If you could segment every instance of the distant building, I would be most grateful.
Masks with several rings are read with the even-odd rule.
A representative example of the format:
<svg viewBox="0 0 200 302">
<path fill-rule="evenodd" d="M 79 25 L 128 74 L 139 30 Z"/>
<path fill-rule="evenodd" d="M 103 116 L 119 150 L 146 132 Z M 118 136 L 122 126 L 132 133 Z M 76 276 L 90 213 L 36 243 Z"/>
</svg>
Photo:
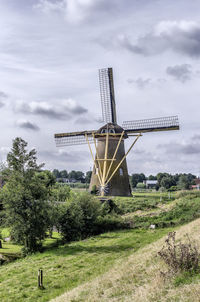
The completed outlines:
<svg viewBox="0 0 200 302">
<path fill-rule="evenodd" d="M 156 188 L 158 181 L 156 180 L 146 180 L 142 182 L 145 184 L 145 185 L 147 189 L 151 189 Z"/>
<path fill-rule="evenodd" d="M 194 178 L 195 185 L 191 185 L 191 189 L 198 190 L 200 190 L 200 178 L 196 178 L 195 180 Z"/>
</svg>

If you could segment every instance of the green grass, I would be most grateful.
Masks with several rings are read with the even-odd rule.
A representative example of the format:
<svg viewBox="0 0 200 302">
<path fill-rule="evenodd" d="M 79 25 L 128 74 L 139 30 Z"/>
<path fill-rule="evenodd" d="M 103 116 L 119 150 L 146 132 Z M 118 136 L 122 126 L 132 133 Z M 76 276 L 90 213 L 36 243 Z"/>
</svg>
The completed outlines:
<svg viewBox="0 0 200 302">
<path fill-rule="evenodd" d="M 175 287 L 181 286 L 186 284 L 197 283 L 200 281 L 200 275 L 198 270 L 198 272 L 192 271 L 188 272 L 188 271 L 180 273 L 174 277 L 173 282 L 173 283 Z"/>
<path fill-rule="evenodd" d="M 131 218 L 136 225 L 133 225 L 136 229 L 121 231 L 110 232 L 81 241 L 55 247 L 60 238 L 58 234 L 54 233 L 52 238 L 47 238 L 44 242 L 45 251 L 16 261 L 2 266 L 0 276 L 0 296 L 2 302 L 17 301 L 47 301 L 65 292 L 97 277 L 109 270 L 119 259 L 123 259 L 146 245 L 155 241 L 168 233 L 173 228 L 167 228 L 170 224 L 179 225 L 186 223 L 200 216 L 200 198 L 199 193 L 184 192 L 179 194 L 179 199 L 175 199 L 175 193 L 170 200 L 167 193 L 136 193 L 132 198 L 118 197 L 114 200 L 122 214 L 132 213 Z M 8 242 L 4 243 L 0 253 L 18 253 L 21 247 Z M 39 268 L 42 268 L 44 272 L 44 283 L 45 289 L 40 291 L 37 287 L 37 273 Z M 191 281 L 194 276 L 179 276 L 175 282 L 176 287 L 182 283 Z M 138 216 L 134 214 L 137 210 L 147 213 L 153 211 L 157 211 L 157 216 L 144 215 Z M 149 225 L 157 223 L 159 227 L 165 227 L 153 230 L 149 230 Z M 2 229 L 3 237 L 8 237 L 8 229 Z M 170 205 L 169 209 L 158 209 L 163 205 Z"/>
<path fill-rule="evenodd" d="M 131 213 L 140 210 L 158 209 L 157 208 L 158 204 L 164 204 L 169 203 L 175 199 L 175 193 L 171 194 L 169 199 L 169 194 L 165 192 L 164 193 L 156 192 L 149 192 L 147 193 L 135 193 L 134 192 L 133 197 L 116 197 L 113 199 L 117 205 L 121 214 Z"/>
<path fill-rule="evenodd" d="M 5 265 L 1 266 L 0 282 L 1 284 L 0 291 L 1 302 L 18 301 L 47 301 L 75 287 L 100 275 L 109 270 L 116 261 L 125 257 L 136 251 L 140 248 L 150 243 L 167 234 L 170 229 L 163 229 L 154 231 L 144 230 L 135 230 L 112 232 L 104 234 L 85 240 L 47 250 L 43 253 L 38 253 Z M 45 289 L 40 291 L 37 287 L 37 272 L 40 267 L 44 272 L 44 283 Z"/>
<path fill-rule="evenodd" d="M 2 247 L 0 250 L 0 254 L 5 254 L 3 255 L 10 254 L 15 254 L 20 255 L 21 253 L 22 246 L 14 243 L 10 241 L 7 242 L 2 240 Z M 53 232 L 52 237 L 52 238 L 47 237 L 44 241 L 43 244 L 44 248 L 50 248 L 51 246 L 53 247 L 59 243 L 59 239 L 61 238 L 60 234 L 56 232 Z M 9 237 L 9 228 L 5 228 L 1 229 L 2 238 L 6 238 Z"/>
<path fill-rule="evenodd" d="M 9 228 L 1 228 L 0 231 L 2 239 L 1 241 L 2 243 L 2 248 L 0 250 L 0 254 L 20 254 L 21 249 L 22 247 L 9 241 L 8 242 L 4 241 L 6 242 L 3 241 L 4 238 L 8 238 L 10 235 Z"/>
</svg>

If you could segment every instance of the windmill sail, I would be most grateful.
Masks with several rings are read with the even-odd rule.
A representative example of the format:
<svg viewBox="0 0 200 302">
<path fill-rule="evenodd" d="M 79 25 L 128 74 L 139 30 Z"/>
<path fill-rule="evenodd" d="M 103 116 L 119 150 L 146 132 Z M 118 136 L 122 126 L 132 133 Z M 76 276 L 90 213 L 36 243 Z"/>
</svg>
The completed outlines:
<svg viewBox="0 0 200 302">
<path fill-rule="evenodd" d="M 94 143 L 93 136 L 96 132 L 96 130 L 92 130 L 90 131 L 72 132 L 67 133 L 63 133 L 55 134 L 54 136 L 56 144 L 57 147 L 66 146 L 76 145 L 87 144 L 87 138 L 90 143 Z"/>
<path fill-rule="evenodd" d="M 124 121 L 122 125 L 123 128 L 127 134 L 142 132 L 146 132 L 163 131 L 175 130 L 179 130 L 179 126 L 178 117 L 176 116 L 168 116 L 170 117 L 166 117 L 147 119 L 131 121 Z"/>
<path fill-rule="evenodd" d="M 103 69 L 100 69 L 99 72 L 100 93 L 101 98 L 101 102 L 103 119 L 106 123 L 112 123 L 116 124 L 117 123 L 116 112 L 115 99 L 114 90 L 113 75 L 112 68 L 107 68 Z"/>
</svg>

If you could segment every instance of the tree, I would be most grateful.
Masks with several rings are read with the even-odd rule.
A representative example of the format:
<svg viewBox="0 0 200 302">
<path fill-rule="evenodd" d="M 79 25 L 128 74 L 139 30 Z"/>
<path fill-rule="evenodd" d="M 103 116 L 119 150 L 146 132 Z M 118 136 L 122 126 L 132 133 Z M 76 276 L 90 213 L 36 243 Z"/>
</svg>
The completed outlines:
<svg viewBox="0 0 200 302">
<path fill-rule="evenodd" d="M 190 180 L 188 179 L 187 175 L 182 174 L 179 178 L 178 184 L 178 188 L 181 189 L 189 189 L 190 184 Z"/>
<path fill-rule="evenodd" d="M 46 231 L 48 227 L 48 213 L 49 203 L 47 202 L 49 191 L 48 187 L 51 182 L 47 181 L 47 177 L 43 177 L 45 173 L 41 174 L 41 169 L 42 165 L 37 164 L 36 150 L 34 149 L 29 152 L 26 150 L 27 142 L 20 138 L 16 138 L 13 142 L 12 150 L 7 154 L 7 162 L 10 173 L 6 183 L 2 190 L 2 197 L 6 216 L 6 220 L 11 229 L 11 237 L 18 243 L 23 244 L 25 253 L 34 252 L 40 248 L 42 239 L 44 239 Z"/>
<path fill-rule="evenodd" d="M 131 177 L 131 183 L 133 188 L 137 186 L 138 183 L 142 183 L 146 178 L 144 174 L 142 173 L 140 174 L 132 174 Z"/>
<path fill-rule="evenodd" d="M 70 192 L 71 190 L 69 186 L 65 184 L 57 184 L 53 186 L 51 190 L 51 200 L 60 202 L 64 202 L 68 200 L 70 196 Z"/>
<path fill-rule="evenodd" d="M 69 172 L 69 179 L 74 179 L 78 181 L 83 182 L 85 181 L 84 173 L 82 171 L 78 171 L 72 170 L 73 171 Z"/>
<path fill-rule="evenodd" d="M 61 175 L 58 177 L 64 178 L 68 178 L 68 172 L 65 170 L 62 170 L 62 172 L 61 170 L 59 174 Z"/>
<path fill-rule="evenodd" d="M 152 175 L 149 175 L 148 180 L 157 180 L 157 177 Z"/>
<path fill-rule="evenodd" d="M 88 171 L 86 172 L 85 181 L 86 183 L 90 183 L 91 178 L 92 174 L 92 171 Z"/>
<path fill-rule="evenodd" d="M 52 172 L 55 177 L 56 178 L 60 178 L 60 173 L 58 169 L 54 169 L 53 172 Z"/>
<path fill-rule="evenodd" d="M 161 179 L 160 183 L 161 187 L 165 187 L 163 188 L 168 189 L 172 186 L 175 186 L 176 184 L 175 180 L 174 180 L 172 175 L 167 175 L 169 176 L 165 176 Z"/>
</svg>

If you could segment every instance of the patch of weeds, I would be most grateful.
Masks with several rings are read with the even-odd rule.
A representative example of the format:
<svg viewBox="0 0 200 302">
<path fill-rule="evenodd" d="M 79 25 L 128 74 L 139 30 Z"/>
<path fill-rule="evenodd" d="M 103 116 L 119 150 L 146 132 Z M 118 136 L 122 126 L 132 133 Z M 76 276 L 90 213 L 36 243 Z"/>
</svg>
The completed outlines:
<svg viewBox="0 0 200 302">
<path fill-rule="evenodd" d="M 169 232 L 166 241 L 165 239 L 165 244 L 162 248 L 158 253 L 158 254 L 168 267 L 168 271 L 166 272 L 160 271 L 161 275 L 165 278 L 175 276 L 175 283 L 177 284 L 185 281 L 193 275 L 198 274 L 200 271 L 199 263 L 200 259 L 200 255 L 196 245 L 192 241 L 187 234 L 187 242 L 185 243 L 180 242 L 176 243 L 175 237 L 177 232 Z"/>
</svg>

